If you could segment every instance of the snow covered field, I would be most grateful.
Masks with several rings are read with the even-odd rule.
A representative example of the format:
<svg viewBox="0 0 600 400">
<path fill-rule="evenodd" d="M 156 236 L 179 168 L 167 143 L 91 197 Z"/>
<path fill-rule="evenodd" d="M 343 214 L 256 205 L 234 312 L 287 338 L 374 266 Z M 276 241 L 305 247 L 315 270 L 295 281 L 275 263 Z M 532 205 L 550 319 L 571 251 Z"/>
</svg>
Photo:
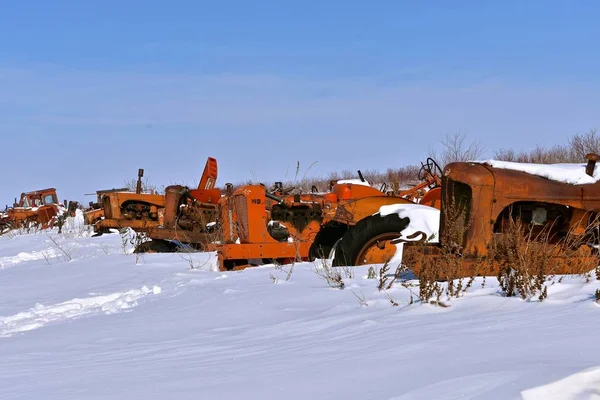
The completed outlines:
<svg viewBox="0 0 600 400">
<path fill-rule="evenodd" d="M 501 297 L 494 278 L 488 278 L 484 289 L 480 278 L 462 298 L 450 300 L 448 308 L 409 303 L 410 291 L 397 284 L 386 293 L 377 291 L 377 279 L 367 279 L 367 267 L 354 268 L 354 277 L 345 277 L 345 289 L 333 289 L 313 271 L 320 263 L 296 264 L 287 281 L 289 266 L 282 270 L 267 266 L 226 273 L 214 271 L 214 253 L 181 254 L 147 254 L 138 259 L 116 234 L 93 237 L 75 225 L 61 236 L 54 231 L 0 236 L 0 399 L 456 399 L 587 399 L 600 398 L 600 347 L 598 343 L 600 309 L 593 299 L 600 282 L 585 283 L 582 278 L 570 278 L 549 286 L 548 299 L 542 302 Z M 388 296 L 400 305 L 393 307 Z"/>
</svg>

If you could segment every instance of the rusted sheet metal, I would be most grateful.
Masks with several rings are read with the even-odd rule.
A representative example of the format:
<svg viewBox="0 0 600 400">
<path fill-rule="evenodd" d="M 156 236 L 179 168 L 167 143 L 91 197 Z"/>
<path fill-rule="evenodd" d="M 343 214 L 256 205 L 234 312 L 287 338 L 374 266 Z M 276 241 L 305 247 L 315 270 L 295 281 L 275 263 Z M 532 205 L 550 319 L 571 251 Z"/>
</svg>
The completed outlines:
<svg viewBox="0 0 600 400">
<path fill-rule="evenodd" d="M 307 257 L 311 243 L 309 242 L 299 242 L 295 243 L 266 243 L 232 244 L 215 246 L 211 247 L 216 251 L 219 262 L 219 268 L 222 270 L 238 270 L 253 266 L 250 260 L 256 260 L 277 261 L 281 263 L 291 263 L 295 261 L 300 261 L 307 260 Z"/>
<path fill-rule="evenodd" d="M 144 193 L 140 194 L 129 192 L 114 192 L 103 195 L 102 204 L 106 219 L 127 220 L 141 220 L 158 221 L 158 209 L 164 208 L 165 200 L 164 195 L 154 194 L 148 194 Z"/>
<path fill-rule="evenodd" d="M 374 214 L 378 213 L 380 208 L 385 205 L 408 203 L 406 204 L 414 204 L 410 200 L 393 196 L 385 196 L 380 194 L 379 196 L 375 196 L 344 201 L 340 201 L 334 209 L 335 213 L 332 218 L 327 218 L 330 214 L 325 218 L 326 222 L 335 221 L 349 225 L 354 225 L 359 221 Z"/>
<path fill-rule="evenodd" d="M 147 220 L 135 220 L 113 219 L 104 219 L 97 222 L 94 226 L 96 231 L 104 231 L 107 229 L 118 229 L 118 230 L 129 227 L 130 228 L 137 232 L 147 232 L 153 228 L 157 226 L 157 224 Z"/>
</svg>

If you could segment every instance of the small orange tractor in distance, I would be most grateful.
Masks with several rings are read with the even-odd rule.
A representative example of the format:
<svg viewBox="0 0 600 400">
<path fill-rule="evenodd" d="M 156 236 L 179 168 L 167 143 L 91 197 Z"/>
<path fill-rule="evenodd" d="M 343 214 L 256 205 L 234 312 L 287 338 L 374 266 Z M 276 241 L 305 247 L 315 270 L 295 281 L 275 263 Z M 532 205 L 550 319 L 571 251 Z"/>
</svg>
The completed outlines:
<svg viewBox="0 0 600 400">
<path fill-rule="evenodd" d="M 598 253 L 600 246 L 600 192 L 599 171 L 594 172 L 600 156 L 592 153 L 587 155 L 587 164 L 533 165 L 533 169 L 528 169 L 528 164 L 494 162 L 455 162 L 445 166 L 442 177 L 440 223 L 437 243 L 423 241 L 403 243 L 402 262 L 418 276 L 427 268 L 438 265 L 438 279 L 449 279 L 444 274 L 452 269 L 452 279 L 479 276 L 493 276 L 509 267 L 511 253 L 523 257 L 529 255 L 546 263 L 547 274 L 580 274 L 589 272 L 600 264 Z M 579 174 L 575 180 L 557 178 L 556 170 L 563 174 Z M 404 217 L 401 225 L 406 226 L 412 222 Z"/>
<path fill-rule="evenodd" d="M 95 209 L 88 210 L 87 220 L 91 221 L 96 220 L 94 227 L 95 235 L 97 236 L 110 231 L 110 229 L 121 229 L 129 227 L 136 231 L 142 232 L 147 230 L 162 223 L 165 196 L 160 194 L 155 194 L 154 191 L 147 193 L 142 193 L 142 180 L 144 170 L 139 168 L 138 175 L 137 186 L 135 192 L 125 191 L 105 191 L 101 196 L 101 206 L 103 219 L 97 220 L 100 213 Z"/>
<path fill-rule="evenodd" d="M 15 228 L 27 227 L 31 225 L 36 225 L 43 229 L 52 228 L 62 214 L 66 211 L 64 206 L 59 202 L 55 187 L 30 192 L 22 193 L 18 202 L 16 198 L 12 208 L 7 207 L 0 217 L 0 234 Z"/>
</svg>

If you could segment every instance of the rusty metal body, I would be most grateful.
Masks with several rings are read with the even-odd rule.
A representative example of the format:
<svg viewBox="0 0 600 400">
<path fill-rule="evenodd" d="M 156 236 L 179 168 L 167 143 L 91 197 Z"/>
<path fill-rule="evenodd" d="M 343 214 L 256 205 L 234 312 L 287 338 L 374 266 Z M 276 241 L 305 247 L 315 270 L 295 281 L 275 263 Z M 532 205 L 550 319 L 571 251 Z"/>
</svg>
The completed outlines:
<svg viewBox="0 0 600 400">
<path fill-rule="evenodd" d="M 252 265 L 276 261 L 280 263 L 307 260 L 310 246 L 320 228 L 323 208 L 327 201 L 326 194 L 308 194 L 288 195 L 281 197 L 266 191 L 263 185 L 248 185 L 226 194 L 219 203 L 219 223 L 220 239 L 218 243 L 213 242 L 206 246 L 207 250 L 216 251 L 217 253 L 221 270 L 242 269 Z"/>
<path fill-rule="evenodd" d="M 440 205 L 441 188 L 437 187 L 432 189 L 422 196 L 415 196 L 413 191 L 405 191 L 408 195 L 405 197 L 400 195 L 396 196 L 387 195 L 373 188 L 368 192 L 361 190 L 361 185 L 353 185 L 343 184 L 334 186 L 332 193 L 336 195 L 339 200 L 333 201 L 325 206 L 324 211 L 323 225 L 333 222 L 344 224 L 350 226 L 354 226 L 360 221 L 378 212 L 381 207 L 385 205 L 400 204 L 404 203 L 409 204 L 419 203 L 428 205 L 439 209 Z M 415 191 L 420 189 L 420 185 Z"/>
<path fill-rule="evenodd" d="M 84 223 L 88 225 L 93 225 L 99 221 L 104 218 L 104 211 L 102 203 L 102 199 L 105 194 L 117 192 L 129 192 L 129 188 L 120 188 L 116 189 L 112 188 L 114 189 L 99 190 L 94 193 L 85 195 L 96 195 L 97 197 L 96 202 L 91 201 L 88 206 L 83 212 L 84 219 Z"/>
<path fill-rule="evenodd" d="M 145 231 L 162 223 L 163 213 L 165 202 L 165 196 L 158 194 L 125 192 L 114 192 L 103 195 L 102 200 L 102 213 L 104 218 L 98 221 L 94 225 L 94 232 L 104 232 L 108 229 L 120 229 L 129 227 L 136 231 Z M 92 215 L 87 217 L 91 219 Z"/>
<path fill-rule="evenodd" d="M 55 187 L 30 192 L 22 193 L 18 202 L 15 201 L 13 207 L 7 209 L 0 221 L 0 231 L 5 231 L 12 228 L 25 227 L 31 224 L 37 225 L 42 229 L 52 228 L 56 222 L 59 215 L 64 211 L 64 207 L 58 200 Z"/>
<path fill-rule="evenodd" d="M 517 220 L 531 227 L 533 232 L 549 232 L 545 236 L 550 244 L 556 246 L 552 254 L 556 267 L 552 272 L 558 274 L 583 273 L 574 271 L 572 265 L 584 265 L 575 261 L 592 258 L 597 259 L 597 247 L 600 239 L 598 232 L 598 214 L 600 210 L 600 182 L 589 184 L 569 184 L 516 170 L 496 168 L 483 163 L 459 162 L 446 165 L 442 185 L 442 207 L 439 244 L 405 244 L 404 255 L 410 257 L 417 253 L 430 257 L 439 257 L 448 232 L 451 228 L 444 211 L 452 206 L 457 207 L 464 217 L 455 222 L 463 226 L 464 235 L 456 240 L 461 256 L 462 266 L 457 276 L 489 275 L 497 273 L 498 265 L 494 263 L 480 263 L 489 253 L 488 246 L 498 235 L 502 235 L 509 221 Z M 576 249 L 569 249 L 569 255 L 565 255 L 566 247 L 558 245 L 568 238 L 579 245 Z M 587 172 L 593 171 L 596 157 L 590 157 L 593 163 L 585 167 Z M 411 265 L 417 275 L 420 271 L 421 265 Z M 577 250 L 577 257 L 573 257 L 572 250 Z"/>
<path fill-rule="evenodd" d="M 116 189 L 97 192 L 99 198 L 98 203 L 102 212 L 98 211 L 97 206 L 88 211 L 84 217 L 85 219 L 94 224 L 94 230 L 97 235 L 107 232 L 111 229 L 117 229 L 130 228 L 137 232 L 146 232 L 150 229 L 163 223 L 163 219 L 165 203 L 165 195 L 155 194 L 153 190 L 148 193 L 142 193 L 142 180 L 144 170 L 139 168 L 136 188 L 136 192 L 122 191 Z"/>
<path fill-rule="evenodd" d="M 204 249 L 204 245 L 214 239 L 214 225 L 217 219 L 218 211 L 218 202 L 221 196 L 219 189 L 190 190 L 186 187 L 178 185 L 173 185 L 166 188 L 164 213 L 164 217 L 159 225 L 153 226 L 147 231 L 148 237 L 154 241 L 176 241 L 189 244 L 198 249 Z"/>
</svg>

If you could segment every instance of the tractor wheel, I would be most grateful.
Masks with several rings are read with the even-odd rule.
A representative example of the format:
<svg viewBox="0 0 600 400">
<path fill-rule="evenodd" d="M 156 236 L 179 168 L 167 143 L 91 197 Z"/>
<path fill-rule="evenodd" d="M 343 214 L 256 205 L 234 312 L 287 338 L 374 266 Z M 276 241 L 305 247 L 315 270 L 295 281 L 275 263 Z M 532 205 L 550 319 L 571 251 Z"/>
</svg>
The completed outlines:
<svg viewBox="0 0 600 400">
<path fill-rule="evenodd" d="M 134 253 L 169 253 L 177 251 L 177 246 L 168 241 L 164 240 L 154 240 L 146 242 L 141 244 L 134 249 Z"/>
<path fill-rule="evenodd" d="M 333 226 L 325 226 L 318 232 L 312 244 L 309 249 L 309 261 L 313 261 L 316 259 L 329 258 L 330 253 L 335 244 L 344 234 L 348 229 L 347 225 L 337 225 Z"/>
<path fill-rule="evenodd" d="M 342 237 L 336 247 L 332 265 L 335 266 L 353 266 L 384 263 L 393 257 L 397 249 L 396 245 L 390 242 L 400 236 L 400 232 L 406 228 L 409 222 L 408 218 L 401 219 L 397 214 L 391 214 L 384 217 L 377 215 L 368 217 L 358 222 L 355 226 L 350 228 Z"/>
</svg>

